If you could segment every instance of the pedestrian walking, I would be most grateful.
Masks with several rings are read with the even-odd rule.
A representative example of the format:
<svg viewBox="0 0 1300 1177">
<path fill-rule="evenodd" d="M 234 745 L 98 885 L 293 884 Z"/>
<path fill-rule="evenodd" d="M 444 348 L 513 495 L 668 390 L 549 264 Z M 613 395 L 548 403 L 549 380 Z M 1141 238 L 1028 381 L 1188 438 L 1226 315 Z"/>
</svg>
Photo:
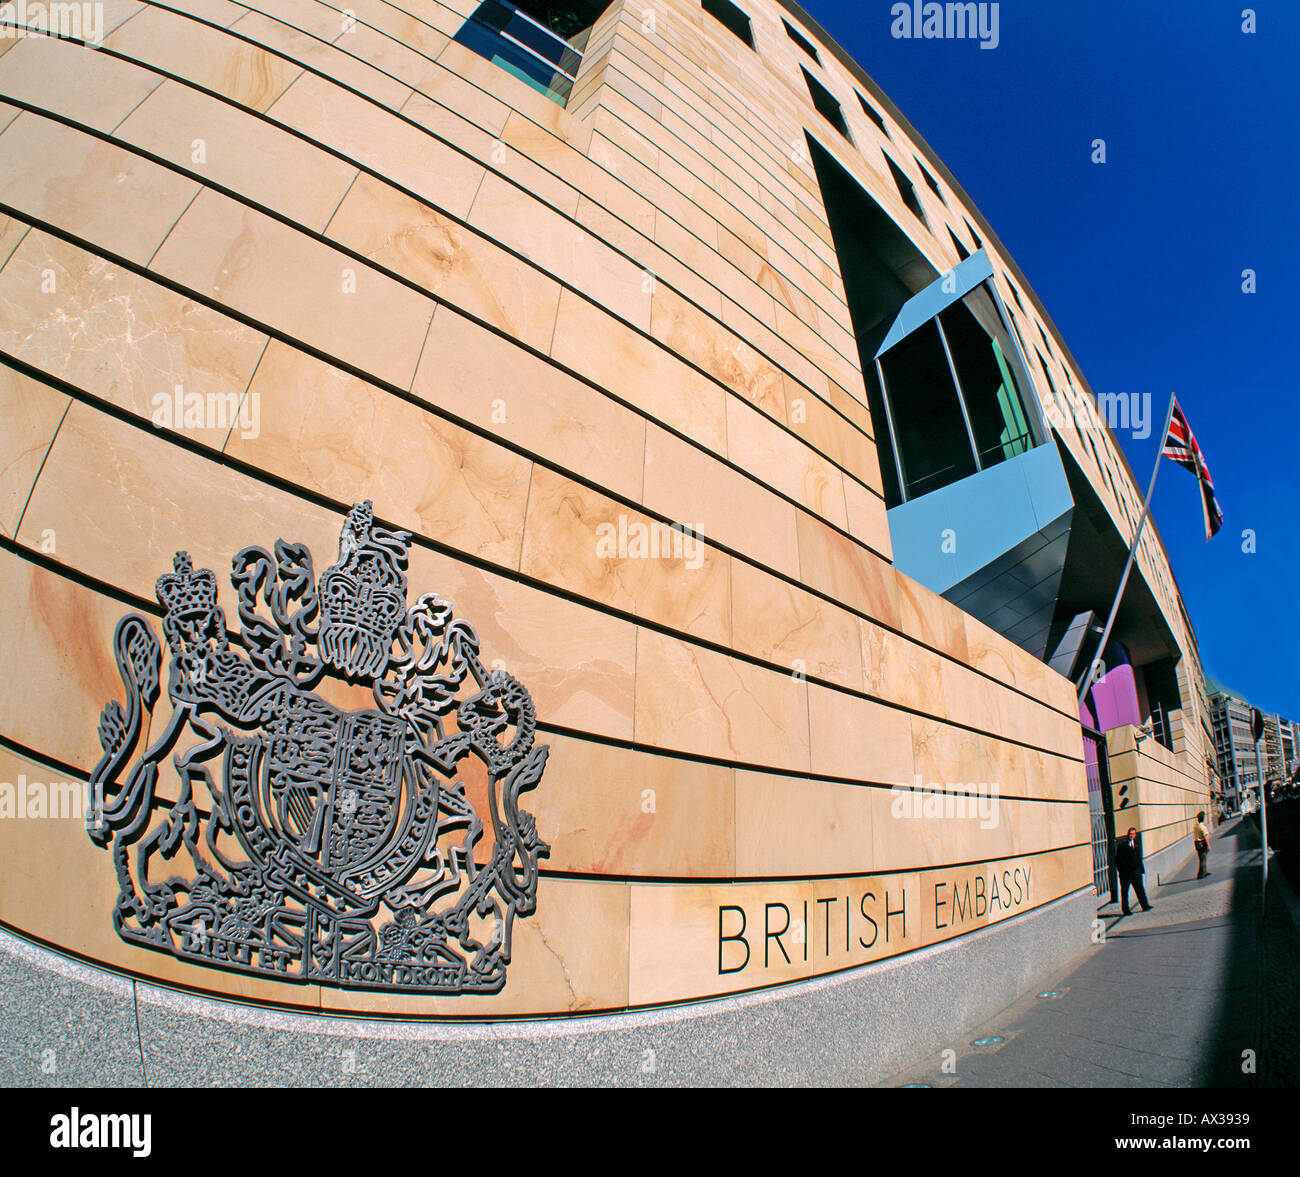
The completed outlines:
<svg viewBox="0 0 1300 1177">
<path fill-rule="evenodd" d="M 1197 815 L 1197 819 L 1194 828 L 1194 843 L 1198 856 L 1198 869 L 1197 880 L 1209 876 L 1211 872 L 1207 868 L 1207 864 L 1209 851 L 1208 830 L 1204 824 L 1205 812 L 1200 810 Z"/>
<path fill-rule="evenodd" d="M 1142 849 L 1135 828 L 1130 828 L 1125 838 L 1118 842 L 1115 859 L 1120 885 L 1122 914 L 1126 916 L 1131 915 L 1128 899 L 1129 888 L 1132 887 L 1143 911 L 1149 911 L 1151 907 L 1146 896 L 1143 883 L 1144 867 Z"/>
</svg>

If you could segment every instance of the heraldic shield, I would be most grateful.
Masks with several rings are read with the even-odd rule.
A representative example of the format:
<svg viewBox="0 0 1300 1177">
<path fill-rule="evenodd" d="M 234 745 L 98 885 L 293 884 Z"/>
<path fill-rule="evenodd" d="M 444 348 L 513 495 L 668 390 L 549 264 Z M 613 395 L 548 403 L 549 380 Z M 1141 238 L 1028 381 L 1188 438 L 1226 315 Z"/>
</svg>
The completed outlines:
<svg viewBox="0 0 1300 1177">
<path fill-rule="evenodd" d="M 110 700 L 100 716 L 99 737 L 104 753 L 91 779 L 90 835 L 112 853 L 121 890 L 113 917 L 117 932 L 128 941 L 198 963 L 303 983 L 445 994 L 498 992 L 505 984 L 513 919 L 534 912 L 539 858 L 549 853 L 518 797 L 541 780 L 549 748 L 535 743 L 535 712 L 527 689 L 509 674 L 482 666 L 476 632 L 435 594 L 426 594 L 408 611 L 406 573 L 410 535 L 377 526 L 369 501 L 352 507 L 340 535 L 338 560 L 316 582 L 308 549 L 286 541 L 239 551 L 231 569 L 241 630 L 229 635 L 213 571 L 194 568 L 184 551 L 155 586 L 167 645 L 170 716 L 153 714 L 160 695 L 162 649 L 146 617 L 130 613 L 115 628 L 115 654 L 125 688 L 125 704 Z M 346 711 L 336 700 L 369 687 L 375 707 Z"/>
</svg>

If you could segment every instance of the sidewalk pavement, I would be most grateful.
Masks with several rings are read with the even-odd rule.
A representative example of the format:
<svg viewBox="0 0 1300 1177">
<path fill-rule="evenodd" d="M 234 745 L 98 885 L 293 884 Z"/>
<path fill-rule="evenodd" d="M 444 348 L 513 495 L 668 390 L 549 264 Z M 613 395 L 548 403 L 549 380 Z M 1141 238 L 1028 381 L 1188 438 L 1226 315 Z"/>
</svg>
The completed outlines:
<svg viewBox="0 0 1300 1177">
<path fill-rule="evenodd" d="M 952 1050 L 890 1079 L 882 1086 L 1043 1087 L 1296 1087 L 1300 1069 L 1300 908 L 1275 863 L 1270 866 L 1268 915 L 1261 920 L 1261 864 L 1258 826 L 1235 819 L 1212 833 L 1209 878 L 1197 881 L 1194 850 L 1171 875 L 1146 877 L 1152 911 L 1123 917 L 1114 903 L 1098 911 L 1105 938 L 1079 967 L 1043 988 L 1046 995 L 1031 994 L 947 1048 Z M 972 1045 L 985 1037 L 1002 1039 L 985 1046 Z"/>
</svg>

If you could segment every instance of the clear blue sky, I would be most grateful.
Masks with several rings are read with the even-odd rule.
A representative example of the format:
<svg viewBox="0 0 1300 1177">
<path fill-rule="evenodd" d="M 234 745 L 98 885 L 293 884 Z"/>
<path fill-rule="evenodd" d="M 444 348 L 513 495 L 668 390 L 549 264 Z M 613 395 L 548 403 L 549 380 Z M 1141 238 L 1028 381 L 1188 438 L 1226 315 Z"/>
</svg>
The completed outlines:
<svg viewBox="0 0 1300 1177">
<path fill-rule="evenodd" d="M 1150 393 L 1155 421 L 1146 440 L 1118 434 L 1145 492 L 1169 391 L 1176 392 L 1213 474 L 1226 523 L 1207 545 L 1194 477 L 1168 462 L 1162 464 L 1152 509 L 1193 622 L 1207 673 L 1264 709 L 1300 721 L 1300 562 L 1297 514 L 1300 509 L 1300 328 L 1300 0 L 1256 3 L 1257 32 L 1243 34 L 1241 0 L 1005 0 L 999 6 L 999 46 L 981 50 L 977 41 L 893 39 L 890 0 L 808 0 L 805 7 L 884 90 L 962 184 L 1035 288 L 1096 392 Z M 1091 163 L 1091 143 L 1105 138 L 1108 163 Z M 1242 293 L 1242 270 L 1257 272 L 1257 294 Z M 1243 552 L 1245 529 L 1255 531 L 1255 554 Z"/>
</svg>

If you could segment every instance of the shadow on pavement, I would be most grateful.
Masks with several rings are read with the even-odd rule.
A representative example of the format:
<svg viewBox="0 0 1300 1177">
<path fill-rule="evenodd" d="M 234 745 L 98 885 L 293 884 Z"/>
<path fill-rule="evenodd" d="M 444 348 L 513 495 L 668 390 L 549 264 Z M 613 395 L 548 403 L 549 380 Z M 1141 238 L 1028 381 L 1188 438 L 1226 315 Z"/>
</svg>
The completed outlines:
<svg viewBox="0 0 1300 1177">
<path fill-rule="evenodd" d="M 1300 982 L 1300 943 L 1279 887 L 1285 886 L 1275 863 L 1270 863 L 1269 908 L 1266 916 L 1261 909 L 1263 896 L 1261 846 L 1257 817 L 1240 819 L 1235 828 L 1215 844 L 1225 852 L 1230 838 L 1235 842 L 1235 871 L 1229 920 L 1231 928 L 1218 1016 L 1212 1027 L 1198 1085 L 1206 1087 L 1243 1088 L 1294 1086 L 1300 1073 L 1297 1058 L 1297 986 Z"/>
</svg>

